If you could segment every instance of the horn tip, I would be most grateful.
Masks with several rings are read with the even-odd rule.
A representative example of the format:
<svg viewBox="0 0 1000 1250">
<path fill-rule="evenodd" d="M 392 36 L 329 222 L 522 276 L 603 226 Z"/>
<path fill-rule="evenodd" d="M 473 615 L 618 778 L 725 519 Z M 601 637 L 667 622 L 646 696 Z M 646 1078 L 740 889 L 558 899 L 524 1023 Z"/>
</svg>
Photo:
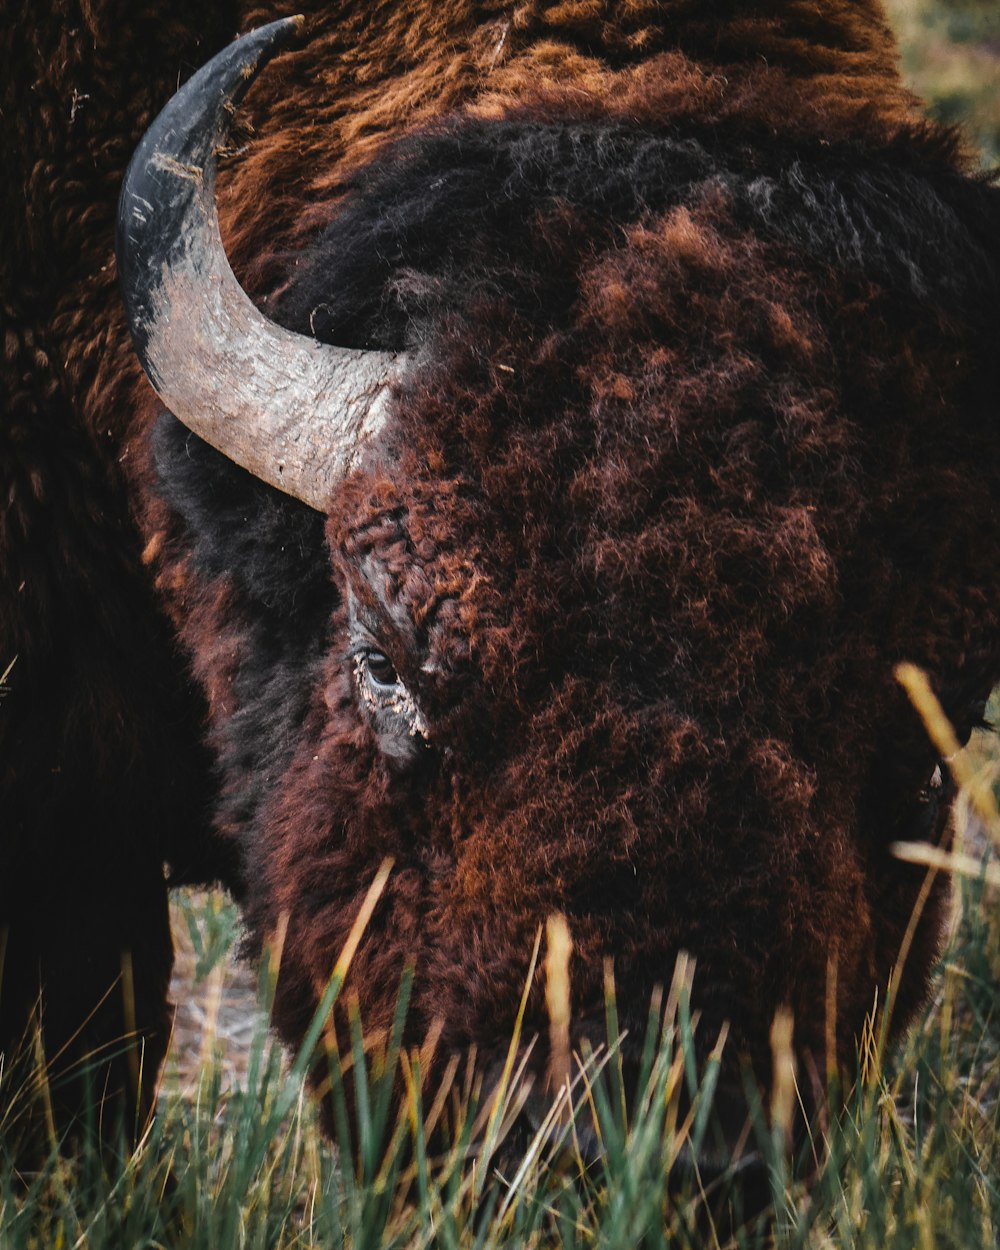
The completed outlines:
<svg viewBox="0 0 1000 1250">
<path fill-rule="evenodd" d="M 290 40 L 301 36 L 305 33 L 307 22 L 305 15 L 300 13 L 276 20 L 252 33 L 270 37 L 275 51 L 279 51 Z"/>
</svg>

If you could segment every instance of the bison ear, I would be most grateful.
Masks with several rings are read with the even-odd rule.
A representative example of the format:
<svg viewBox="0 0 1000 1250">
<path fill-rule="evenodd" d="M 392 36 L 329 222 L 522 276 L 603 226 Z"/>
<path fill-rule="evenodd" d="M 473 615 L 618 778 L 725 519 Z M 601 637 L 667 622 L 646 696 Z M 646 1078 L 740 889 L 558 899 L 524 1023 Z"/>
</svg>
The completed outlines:
<svg viewBox="0 0 1000 1250">
<path fill-rule="evenodd" d="M 215 199 L 217 151 L 225 141 L 234 112 L 260 69 L 298 33 L 302 18 L 278 20 L 236 41 L 195 74 L 173 97 L 145 135 L 131 161 L 120 195 L 117 230 L 118 268 L 129 325 L 141 364 L 164 405 L 193 431 L 248 472 L 317 509 L 325 510 L 338 481 L 358 460 L 362 447 L 382 426 L 391 383 L 403 364 L 403 356 L 324 345 L 274 324 L 256 308 L 234 278 L 222 245 Z"/>
</svg>

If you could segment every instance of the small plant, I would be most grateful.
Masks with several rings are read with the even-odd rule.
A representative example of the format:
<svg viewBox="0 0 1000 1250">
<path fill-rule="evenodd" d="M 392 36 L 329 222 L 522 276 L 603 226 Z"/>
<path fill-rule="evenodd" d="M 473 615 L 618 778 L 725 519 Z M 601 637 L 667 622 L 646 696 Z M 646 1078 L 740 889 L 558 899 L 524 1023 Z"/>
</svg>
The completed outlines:
<svg viewBox="0 0 1000 1250">
<path fill-rule="evenodd" d="M 238 908 L 232 900 L 218 891 L 176 891 L 173 900 L 173 923 L 175 930 L 181 924 L 194 957 L 193 981 L 197 987 L 230 956 L 240 936 L 241 926 Z"/>
</svg>

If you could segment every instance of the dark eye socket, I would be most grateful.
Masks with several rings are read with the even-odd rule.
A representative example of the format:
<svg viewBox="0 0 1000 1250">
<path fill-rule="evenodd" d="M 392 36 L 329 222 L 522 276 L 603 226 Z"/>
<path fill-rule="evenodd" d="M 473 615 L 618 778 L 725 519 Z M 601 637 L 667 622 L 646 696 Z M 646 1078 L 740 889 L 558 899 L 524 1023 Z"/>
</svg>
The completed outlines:
<svg viewBox="0 0 1000 1250">
<path fill-rule="evenodd" d="M 367 653 L 365 661 L 368 674 L 375 685 L 389 687 L 399 684 L 398 676 L 389 658 L 383 653 L 375 649 Z"/>
</svg>

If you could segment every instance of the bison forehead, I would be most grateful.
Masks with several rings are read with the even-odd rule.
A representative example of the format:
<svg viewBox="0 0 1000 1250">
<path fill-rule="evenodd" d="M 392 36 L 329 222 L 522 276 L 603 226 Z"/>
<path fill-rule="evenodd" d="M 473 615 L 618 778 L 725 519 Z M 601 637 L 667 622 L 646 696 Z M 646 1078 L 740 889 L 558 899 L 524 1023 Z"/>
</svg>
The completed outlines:
<svg viewBox="0 0 1000 1250">
<path fill-rule="evenodd" d="M 808 657 L 822 654 L 850 616 L 856 655 L 872 656 L 887 621 L 901 550 L 914 544 L 914 517 L 893 500 L 938 491 L 940 397 L 966 386 L 965 357 L 954 350 L 956 313 L 972 317 L 985 289 L 983 275 L 956 283 L 955 265 L 972 274 L 983 254 L 927 172 L 857 160 L 846 174 L 842 155 L 798 153 L 791 169 L 772 161 L 615 125 L 534 126 L 523 123 L 464 129 L 402 146 L 360 181 L 356 198 L 307 258 L 287 296 L 289 313 L 329 337 L 421 347 L 423 363 L 400 387 L 377 467 L 361 474 L 333 501 L 329 533 L 348 566 L 365 545 L 382 546 L 381 561 L 411 606 L 417 628 L 448 603 L 451 622 L 485 657 L 487 685 L 496 690 L 573 665 L 671 674 L 673 685 L 700 685 L 711 702 L 742 700 L 769 656 L 786 655 L 802 691 L 844 678 L 820 662 L 810 683 Z M 905 202 L 920 202 L 934 245 L 897 230 L 900 248 L 888 248 L 884 237 Z M 863 621 L 849 607 L 852 599 L 874 609 Z"/>
<path fill-rule="evenodd" d="M 460 320 L 437 325 L 430 358 L 397 396 L 394 424 L 376 464 L 354 476 L 332 502 L 328 533 L 345 578 L 368 557 L 376 559 L 386 598 L 404 605 L 425 645 L 435 622 L 438 649 L 456 651 L 462 641 L 477 656 L 487 688 L 523 696 L 565 672 L 612 672 L 641 691 L 651 680 L 714 687 L 712 702 L 739 701 L 757 666 L 796 629 L 804 638 L 840 601 L 837 560 L 865 520 L 866 475 L 856 467 L 866 434 L 842 411 L 837 359 L 829 330 L 808 309 L 795 273 L 729 223 L 735 241 L 720 234 L 718 206 L 677 209 L 619 236 L 614 247 L 579 259 L 579 273 L 562 305 L 545 306 L 530 321 L 507 290 L 466 302 Z M 691 263 L 717 270 L 714 285 L 687 271 Z"/>
</svg>

